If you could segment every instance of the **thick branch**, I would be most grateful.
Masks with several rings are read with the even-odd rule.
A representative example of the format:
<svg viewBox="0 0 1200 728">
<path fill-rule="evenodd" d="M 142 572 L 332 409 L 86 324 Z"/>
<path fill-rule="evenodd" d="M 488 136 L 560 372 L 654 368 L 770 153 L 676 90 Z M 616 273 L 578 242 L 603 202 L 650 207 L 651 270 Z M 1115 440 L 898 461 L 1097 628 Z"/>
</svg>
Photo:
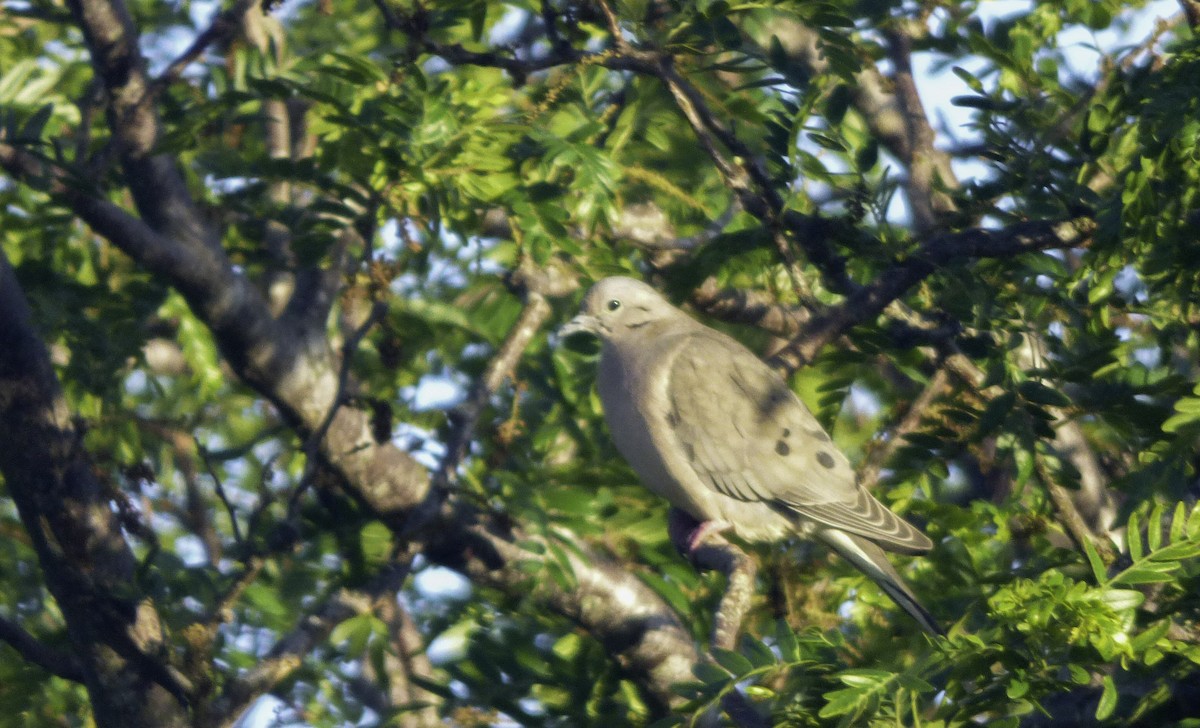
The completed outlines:
<svg viewBox="0 0 1200 728">
<path fill-rule="evenodd" d="M 138 34 L 127 7 L 119 0 L 69 0 L 68 5 L 84 35 L 96 73 L 102 82 L 109 98 L 108 110 L 109 124 L 131 193 L 141 214 L 153 230 L 169 234 L 187 245 L 219 248 L 219 242 L 197 211 L 175 162 L 171 157 L 154 153 L 162 134 L 154 103 L 155 97 L 138 44 Z"/>
<path fill-rule="evenodd" d="M 0 252 L 0 443 L 0 472 L 30 536 L 50 590 L 59 604 L 94 707 L 97 723 L 102 726 L 153 725 L 187 725 L 180 687 L 167 664 L 158 616 L 149 600 L 137 603 L 115 595 L 128 593 L 136 565 L 103 486 L 97 481 L 57 382 L 48 354 L 32 323 L 32 315 L 7 258 Z"/>
<path fill-rule="evenodd" d="M 692 679 L 691 669 L 699 657 L 688 630 L 681 624 L 677 615 L 648 587 L 626 568 L 594 555 L 579 555 L 577 547 L 550 549 L 539 555 L 515 545 L 533 537 L 474 513 L 459 505 L 442 520 L 443 528 L 436 530 L 425 554 L 435 562 L 463 571 L 475 582 L 534 599 L 584 626 L 651 696 L 658 712 L 680 699 L 671 691 L 672 685 Z M 574 575 L 574 589 L 558 589 L 553 579 L 530 577 L 531 566 L 555 560 L 555 550 L 564 558 L 563 572 Z"/>
<path fill-rule="evenodd" d="M 804 323 L 811 318 L 806 310 L 783 305 L 765 293 L 728 288 L 720 289 L 714 279 L 708 278 L 693 292 L 691 299 L 698 309 L 708 315 L 725 321 L 755 326 L 777 337 L 790 339 L 796 335 Z"/>
</svg>

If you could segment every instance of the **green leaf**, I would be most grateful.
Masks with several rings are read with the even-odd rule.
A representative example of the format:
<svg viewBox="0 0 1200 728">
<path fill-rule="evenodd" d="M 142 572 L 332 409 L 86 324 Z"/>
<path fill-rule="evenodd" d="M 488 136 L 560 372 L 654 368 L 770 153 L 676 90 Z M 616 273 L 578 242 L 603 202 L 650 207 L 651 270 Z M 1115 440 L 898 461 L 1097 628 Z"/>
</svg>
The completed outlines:
<svg viewBox="0 0 1200 728">
<path fill-rule="evenodd" d="M 1083 539 L 1083 547 L 1094 577 L 1098 585 L 1104 585 L 1107 581 L 1107 570 L 1095 547 L 1092 543 L 1090 539 Z"/>
<path fill-rule="evenodd" d="M 1143 558 L 1144 552 L 1139 520 L 1137 514 L 1132 513 L 1127 523 L 1126 534 L 1129 546 L 1130 557 L 1135 561 L 1139 561 Z"/>
<path fill-rule="evenodd" d="M 982 82 L 975 76 L 968 71 L 958 66 L 953 66 L 951 70 L 957 76 L 967 84 L 970 89 L 978 94 L 984 94 L 984 88 Z"/>
<path fill-rule="evenodd" d="M 1103 690 L 1095 714 L 1096 720 L 1104 720 L 1111 716 L 1116 707 L 1118 699 L 1118 694 L 1113 679 L 1111 675 L 1105 675 L 1102 680 Z"/>
<path fill-rule="evenodd" d="M 1105 589 L 1102 595 L 1103 601 L 1116 611 L 1122 611 L 1136 608 L 1142 604 L 1145 600 L 1145 595 L 1141 592 L 1133 590 L 1111 589 Z"/>
<path fill-rule="evenodd" d="M 844 144 L 836 139 L 824 134 L 814 132 L 810 132 L 807 136 L 819 146 L 833 151 L 844 152 L 846 151 Z"/>
<path fill-rule="evenodd" d="M 829 692 L 824 694 L 826 704 L 819 710 L 818 717 L 825 718 L 835 717 L 853 712 L 864 705 L 866 697 L 861 690 L 853 688 L 848 688 Z"/>
<path fill-rule="evenodd" d="M 1200 556 L 1200 541 L 1184 541 L 1163 548 L 1150 554 L 1148 558 L 1154 562 L 1176 562 Z"/>
<path fill-rule="evenodd" d="M 761 641 L 749 635 L 744 635 L 741 641 L 741 652 L 756 669 L 772 666 L 779 662 L 774 652 L 765 644 Z"/>
<path fill-rule="evenodd" d="M 800 658 L 800 653 L 799 646 L 794 633 L 785 620 L 780 619 L 776 622 L 774 631 L 775 641 L 777 647 L 783 660 L 787 662 L 797 662 Z"/>
<path fill-rule="evenodd" d="M 1186 529 L 1187 511 L 1183 501 L 1176 503 L 1171 520 L 1169 538 L 1172 543 L 1176 543 L 1185 540 L 1186 536 Z"/>
<path fill-rule="evenodd" d="M 894 675 L 888 671 L 872 669 L 856 669 L 854 670 L 848 670 L 838 674 L 837 677 L 840 681 L 850 686 L 859 687 L 875 687 L 882 683 L 891 679 Z"/>
<path fill-rule="evenodd" d="M 989 434 L 998 428 L 1012 410 L 1016 401 L 1016 392 L 1005 392 L 990 400 L 979 418 L 976 437 L 980 438 Z"/>
<path fill-rule="evenodd" d="M 1133 585 L 1159 583 L 1167 583 L 1174 581 L 1174 577 L 1160 568 L 1151 568 L 1155 565 L 1144 565 L 1131 567 L 1121 572 L 1112 579 L 1111 583 Z"/>
<path fill-rule="evenodd" d="M 692 666 L 692 672 L 700 681 L 706 685 L 723 685 L 728 683 L 732 679 L 729 673 L 716 665 L 705 662 L 700 662 Z"/>
<path fill-rule="evenodd" d="M 746 657 L 735 651 L 715 647 L 711 649 L 711 654 L 717 662 L 719 664 L 735 676 L 743 675 L 752 671 L 754 667 L 750 661 Z"/>
<path fill-rule="evenodd" d="M 380 565 L 384 563 L 390 558 L 393 547 L 393 540 L 392 533 L 382 522 L 374 521 L 365 525 L 360 533 L 360 541 L 364 557 L 369 564 Z"/>
<path fill-rule="evenodd" d="M 1148 547 L 1151 552 L 1157 551 L 1160 547 L 1162 542 L 1163 527 L 1162 520 L 1164 509 L 1162 503 L 1155 503 L 1152 509 L 1148 520 L 1147 533 L 1147 543 Z"/>
<path fill-rule="evenodd" d="M 46 125 L 52 116 L 54 109 L 53 105 L 49 104 L 45 104 L 38 109 L 24 124 L 17 136 L 18 141 L 27 142 L 39 141 L 41 138 Z"/>
<path fill-rule="evenodd" d="M 1008 684 L 1006 688 L 1006 694 L 1009 699 L 1015 700 L 1024 696 L 1028 693 L 1030 686 L 1028 682 L 1020 679 L 1013 679 Z"/>
<path fill-rule="evenodd" d="M 1057 407 L 1065 407 L 1070 405 L 1071 401 L 1062 392 L 1035 381 L 1030 380 L 1021 383 L 1017 388 L 1023 398 L 1032 403 Z"/>
<path fill-rule="evenodd" d="M 360 656 L 365 652 L 371 637 L 375 634 L 386 635 L 386 626 L 373 615 L 368 613 L 354 616 L 340 623 L 331 631 L 328 639 L 329 643 L 341 647 L 348 656 Z"/>
</svg>

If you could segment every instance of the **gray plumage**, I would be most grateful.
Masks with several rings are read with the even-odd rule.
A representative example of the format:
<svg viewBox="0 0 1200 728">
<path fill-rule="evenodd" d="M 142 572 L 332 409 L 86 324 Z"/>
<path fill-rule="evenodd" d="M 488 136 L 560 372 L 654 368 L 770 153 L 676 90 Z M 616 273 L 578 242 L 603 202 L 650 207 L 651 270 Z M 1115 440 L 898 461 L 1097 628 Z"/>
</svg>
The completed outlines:
<svg viewBox="0 0 1200 728">
<path fill-rule="evenodd" d="M 561 337 L 586 330 L 603 340 L 597 383 L 608 426 L 618 449 L 648 488 L 702 523 L 713 522 L 748 541 L 780 541 L 795 535 L 822 541 L 879 584 L 884 591 L 932 634 L 942 631 L 888 562 L 883 550 L 909 554 L 923 554 L 933 546 L 927 537 L 888 509 L 859 485 L 849 462 L 782 378 L 737 341 L 700 323 L 673 306 L 650 286 L 630 278 L 614 277 L 598 281 L 584 298 L 580 314 L 560 330 Z"/>
</svg>

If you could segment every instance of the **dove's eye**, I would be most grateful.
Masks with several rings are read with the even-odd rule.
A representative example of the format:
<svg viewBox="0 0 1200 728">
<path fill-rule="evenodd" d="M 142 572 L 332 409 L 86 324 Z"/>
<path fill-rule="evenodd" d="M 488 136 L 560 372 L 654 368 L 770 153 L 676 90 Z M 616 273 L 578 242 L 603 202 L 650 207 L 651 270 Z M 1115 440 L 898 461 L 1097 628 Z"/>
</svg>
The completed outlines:
<svg viewBox="0 0 1200 728">
<path fill-rule="evenodd" d="M 621 302 L 619 300 L 613 299 L 607 302 L 606 306 L 609 311 L 614 311 L 618 310 L 621 306 Z"/>
</svg>

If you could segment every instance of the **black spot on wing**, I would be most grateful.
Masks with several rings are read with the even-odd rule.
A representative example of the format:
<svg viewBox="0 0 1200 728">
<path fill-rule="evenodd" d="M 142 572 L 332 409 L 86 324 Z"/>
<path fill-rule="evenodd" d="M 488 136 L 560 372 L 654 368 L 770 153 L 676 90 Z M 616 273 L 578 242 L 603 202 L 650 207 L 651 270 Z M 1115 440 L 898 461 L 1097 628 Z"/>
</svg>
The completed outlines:
<svg viewBox="0 0 1200 728">
<path fill-rule="evenodd" d="M 827 452 L 821 451 L 817 453 L 816 457 L 819 464 L 828 469 L 833 469 L 836 464 L 834 457 Z"/>
<path fill-rule="evenodd" d="M 787 456 L 790 452 L 790 448 L 786 442 L 782 439 L 776 442 L 775 448 L 775 452 L 781 456 Z"/>
</svg>

